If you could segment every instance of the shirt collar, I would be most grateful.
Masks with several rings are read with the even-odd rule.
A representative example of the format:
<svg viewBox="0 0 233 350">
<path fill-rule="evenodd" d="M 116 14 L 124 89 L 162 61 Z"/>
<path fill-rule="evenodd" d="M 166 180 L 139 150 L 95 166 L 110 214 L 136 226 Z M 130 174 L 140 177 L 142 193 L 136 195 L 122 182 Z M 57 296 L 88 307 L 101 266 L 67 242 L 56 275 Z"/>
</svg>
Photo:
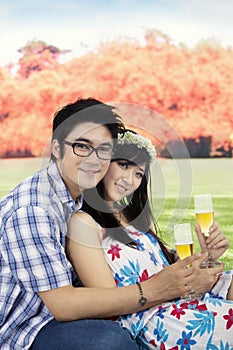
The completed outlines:
<svg viewBox="0 0 233 350">
<path fill-rule="evenodd" d="M 74 200 L 73 199 L 70 194 L 60 174 L 56 164 L 55 162 L 51 162 L 48 167 L 48 173 L 51 180 L 50 179 L 51 184 L 62 203 L 66 203 L 72 207 L 73 211 L 77 211 L 81 209 L 83 202 L 83 196 L 81 195 Z"/>
<path fill-rule="evenodd" d="M 75 211 L 76 211 L 80 210 L 83 204 L 83 196 L 80 196 L 76 198 L 75 203 Z"/>
<path fill-rule="evenodd" d="M 72 203 L 74 208 L 75 208 L 75 202 L 71 196 L 71 195 L 66 186 L 60 174 L 56 164 L 55 162 L 51 162 L 48 167 L 48 175 L 50 179 L 50 183 L 54 190 L 57 195 L 63 204 L 64 203 Z"/>
</svg>

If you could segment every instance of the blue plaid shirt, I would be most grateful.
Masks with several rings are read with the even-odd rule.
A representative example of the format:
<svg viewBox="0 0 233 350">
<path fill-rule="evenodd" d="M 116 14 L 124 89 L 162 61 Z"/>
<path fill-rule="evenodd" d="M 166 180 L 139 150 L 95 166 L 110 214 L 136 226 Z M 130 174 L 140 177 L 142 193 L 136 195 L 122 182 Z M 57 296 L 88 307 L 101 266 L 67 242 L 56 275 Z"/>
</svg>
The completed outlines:
<svg viewBox="0 0 233 350">
<path fill-rule="evenodd" d="M 75 203 L 62 180 L 55 163 L 51 163 L 49 166 L 39 171 L 31 177 L 22 182 L 5 197 L 0 201 L 0 350 L 16 350 L 29 349 L 39 330 L 53 318 L 51 314 L 40 298 L 38 293 L 71 284 L 73 275 L 72 267 L 66 257 L 65 250 L 65 241 L 67 229 L 67 222 L 75 208 Z"/>
</svg>

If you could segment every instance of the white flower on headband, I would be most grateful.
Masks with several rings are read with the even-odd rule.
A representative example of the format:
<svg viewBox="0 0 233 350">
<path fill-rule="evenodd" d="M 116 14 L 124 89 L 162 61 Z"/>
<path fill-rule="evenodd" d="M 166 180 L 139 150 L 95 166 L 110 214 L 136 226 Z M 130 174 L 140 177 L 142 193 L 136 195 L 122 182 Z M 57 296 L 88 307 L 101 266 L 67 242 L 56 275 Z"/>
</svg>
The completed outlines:
<svg viewBox="0 0 233 350">
<path fill-rule="evenodd" d="M 156 151 L 150 139 L 146 138 L 141 135 L 137 134 L 133 134 L 135 133 L 128 131 L 124 132 L 126 133 L 118 134 L 118 144 L 122 145 L 127 144 L 132 144 L 136 145 L 139 149 L 143 149 L 144 148 L 149 155 L 151 159 L 151 163 L 154 162 L 154 161 L 156 157 Z"/>
</svg>

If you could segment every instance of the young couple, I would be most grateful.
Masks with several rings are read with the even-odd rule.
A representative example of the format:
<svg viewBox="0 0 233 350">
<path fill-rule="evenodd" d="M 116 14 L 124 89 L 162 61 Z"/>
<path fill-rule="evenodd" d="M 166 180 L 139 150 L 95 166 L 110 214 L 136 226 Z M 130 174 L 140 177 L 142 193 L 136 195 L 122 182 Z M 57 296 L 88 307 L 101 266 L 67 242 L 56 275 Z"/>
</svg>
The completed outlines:
<svg viewBox="0 0 233 350">
<path fill-rule="evenodd" d="M 172 263 L 172 255 L 156 238 L 147 197 L 146 187 L 149 162 L 153 152 L 150 146 L 140 148 L 136 145 L 139 160 L 117 153 L 121 150 L 116 141 L 118 134 L 123 136 L 118 144 L 126 145 L 123 124 L 113 108 L 94 99 L 81 99 L 60 109 L 54 116 L 52 142 L 52 160 L 49 165 L 21 183 L 2 199 L 0 206 L 0 343 L 1 349 L 91 349 L 137 349 L 138 345 L 134 338 L 138 335 L 138 343 L 165 343 L 171 340 L 164 327 L 170 331 L 169 311 L 173 305 L 182 334 L 192 343 L 194 334 L 202 335 L 203 330 L 185 328 L 182 319 L 183 313 L 194 312 L 190 306 L 181 306 L 178 301 L 166 303 L 179 298 L 195 287 L 196 292 L 208 292 L 222 283 L 218 290 L 225 299 L 215 296 L 215 304 L 210 293 L 204 294 L 216 311 L 212 312 L 206 300 L 195 304 L 196 314 L 205 307 L 211 321 L 207 323 L 208 333 L 217 343 L 218 331 L 213 333 L 219 317 L 223 316 L 221 321 L 227 326 L 223 331 L 222 342 L 230 342 L 228 334 L 232 331 L 232 303 L 227 299 L 232 299 L 231 275 L 224 274 L 217 282 L 223 267 L 204 270 L 200 268 L 201 262 L 206 258 L 206 254 L 191 257 Z M 228 243 L 215 223 L 213 228 L 211 253 L 215 259 L 226 250 Z M 117 179 L 118 167 L 133 179 L 134 186 L 121 175 Z M 77 272 L 85 287 L 76 288 L 72 285 L 76 277 Z M 108 320 L 111 316 L 125 315 L 116 321 Z M 100 227 L 107 229 L 104 238 L 100 235 Z M 111 271 L 105 263 L 103 251 L 108 259 Z M 99 206 L 93 205 L 92 200 L 97 197 Z M 128 201 L 129 194 L 133 194 L 132 205 Z M 91 193 L 91 188 L 95 189 L 98 183 L 98 192 Z M 116 288 L 112 273 L 118 284 L 122 288 Z M 94 220 L 84 212 L 93 213 Z M 127 143 L 127 152 L 132 147 Z M 83 259 L 83 254 L 88 254 L 88 258 Z M 121 198 L 126 197 L 126 201 L 122 203 Z M 69 222 L 69 235 L 67 230 Z"/>
<path fill-rule="evenodd" d="M 188 302 L 182 298 L 182 294 L 175 300 L 170 299 L 168 290 L 162 285 L 156 286 L 160 289 L 163 299 L 157 305 L 148 303 L 141 283 L 162 271 L 168 271 L 164 275 L 165 280 L 170 278 L 168 264 L 174 264 L 177 258 L 161 241 L 157 236 L 149 203 L 148 192 L 149 167 L 155 156 L 155 152 L 151 142 L 147 139 L 131 131 L 126 131 L 118 134 L 118 143 L 107 173 L 95 189 L 84 191 L 84 201 L 82 210 L 73 215 L 68 226 L 68 234 L 67 251 L 76 272 L 85 287 L 103 287 L 110 288 L 127 286 L 137 283 L 142 297 L 141 304 L 144 311 L 121 316 L 117 319 L 123 328 L 127 328 L 138 343 L 140 349 L 190 349 L 192 344 L 194 349 L 233 349 L 233 289 L 232 274 L 231 270 L 217 276 L 218 269 L 200 271 L 204 272 L 192 282 L 195 290 L 204 293 L 200 299 Z M 228 247 L 228 242 L 216 223 L 211 227 L 212 233 L 206 242 L 197 224 L 196 231 L 203 252 L 208 250 L 214 259 L 218 259 Z M 206 284 L 204 280 L 209 273 L 213 278 L 213 285 Z M 199 271 L 200 259 L 192 263 Z M 178 279 L 173 286 L 174 290 L 179 283 L 179 276 L 175 275 Z"/>
</svg>

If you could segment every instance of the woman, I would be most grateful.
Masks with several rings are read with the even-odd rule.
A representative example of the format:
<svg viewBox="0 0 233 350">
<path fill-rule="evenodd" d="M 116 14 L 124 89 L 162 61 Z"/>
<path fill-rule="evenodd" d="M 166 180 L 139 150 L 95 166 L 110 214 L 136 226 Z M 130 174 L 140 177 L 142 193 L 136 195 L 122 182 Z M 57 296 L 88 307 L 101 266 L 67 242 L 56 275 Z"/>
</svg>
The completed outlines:
<svg viewBox="0 0 233 350">
<path fill-rule="evenodd" d="M 161 349 L 190 349 L 193 344 L 193 349 L 230 349 L 233 345 L 233 298 L 232 271 L 226 272 L 220 276 L 221 268 L 216 268 L 204 270 L 200 268 L 200 260 L 195 261 L 192 266 L 193 272 L 196 276 L 195 287 L 196 292 L 205 292 L 200 300 L 187 302 L 182 298 L 182 293 L 178 299 L 155 305 L 148 304 L 142 288 L 141 283 L 164 270 L 164 278 L 169 278 L 170 264 L 175 265 L 177 258 L 161 241 L 157 236 L 155 227 L 153 223 L 147 192 L 150 164 L 155 156 L 154 148 L 148 139 L 129 131 L 119 136 L 117 149 L 107 174 L 96 190 L 87 191 L 83 208 L 89 215 L 83 212 L 76 213 L 72 219 L 69 226 L 68 253 L 76 271 L 85 286 L 108 287 L 129 285 L 137 283 L 141 297 L 139 301 L 144 309 L 142 312 L 120 316 L 118 320 L 136 338 L 141 349 L 153 349 L 157 347 Z M 211 227 L 212 233 L 206 242 L 200 239 L 202 251 L 209 249 L 213 259 L 218 259 L 228 247 L 228 242 L 216 223 Z M 213 279 L 210 287 L 204 286 L 205 281 Z M 200 228 L 196 226 L 197 235 L 201 238 Z M 167 291 L 161 287 L 160 293 L 166 295 Z"/>
</svg>

